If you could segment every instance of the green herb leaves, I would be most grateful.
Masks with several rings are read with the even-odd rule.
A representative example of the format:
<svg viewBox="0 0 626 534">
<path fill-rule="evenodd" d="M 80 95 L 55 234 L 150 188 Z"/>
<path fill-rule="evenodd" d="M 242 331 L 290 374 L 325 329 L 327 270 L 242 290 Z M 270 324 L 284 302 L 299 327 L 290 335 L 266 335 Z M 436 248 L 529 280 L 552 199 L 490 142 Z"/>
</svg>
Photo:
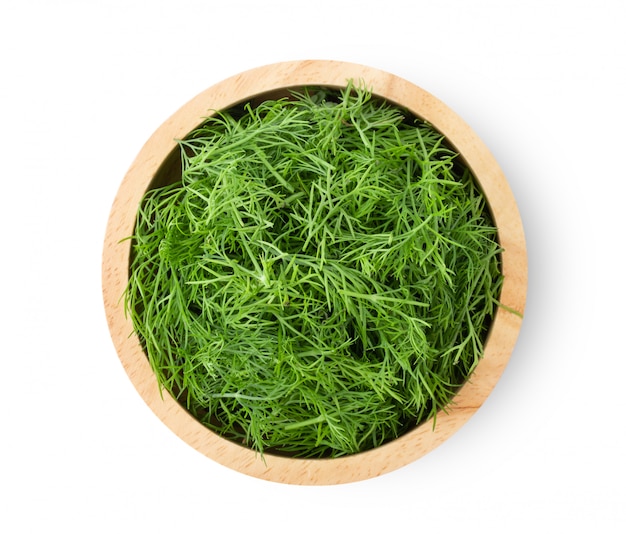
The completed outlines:
<svg viewBox="0 0 626 534">
<path fill-rule="evenodd" d="M 483 198 L 469 172 L 435 130 L 351 85 L 341 92 L 315 90 L 212 117 L 180 144 L 183 164 L 181 182 L 148 191 L 138 211 L 126 305 L 158 380 L 199 420 L 222 435 L 257 450 L 308 457 L 337 456 L 368 450 L 396 437 L 444 408 L 478 363 L 502 283 L 497 236 Z"/>
</svg>

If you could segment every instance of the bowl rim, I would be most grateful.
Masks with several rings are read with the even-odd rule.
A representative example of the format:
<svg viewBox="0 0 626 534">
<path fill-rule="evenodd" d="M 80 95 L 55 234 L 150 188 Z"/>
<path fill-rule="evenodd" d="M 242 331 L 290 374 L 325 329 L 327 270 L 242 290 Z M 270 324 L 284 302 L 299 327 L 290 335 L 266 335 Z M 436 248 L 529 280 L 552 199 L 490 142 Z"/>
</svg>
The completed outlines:
<svg viewBox="0 0 626 534">
<path fill-rule="evenodd" d="M 471 128 L 451 109 L 430 93 L 408 81 L 393 74 L 360 64 L 328 60 L 297 60 L 261 66 L 232 76 L 206 89 L 186 103 L 157 128 L 140 150 L 121 183 L 112 205 L 105 233 L 102 257 L 102 296 L 111 337 L 121 363 L 138 393 L 155 414 L 182 440 L 209 458 L 236 471 L 265 480 L 292 484 L 323 485 L 354 482 L 371 478 L 390 472 L 413 462 L 439 446 L 463 426 L 487 399 L 506 367 L 520 332 L 527 292 L 527 254 L 522 222 L 513 194 L 500 167 L 488 149 Z M 138 205 L 165 160 L 177 147 L 177 139 L 183 138 L 203 121 L 212 111 L 227 109 L 257 96 L 283 89 L 307 86 L 345 87 L 349 79 L 362 81 L 377 96 L 403 107 L 438 130 L 456 150 L 473 173 L 488 202 L 502 247 L 502 269 L 504 278 L 499 307 L 494 316 L 482 358 L 468 381 L 461 387 L 449 406 L 437 414 L 435 427 L 427 421 L 394 440 L 374 449 L 348 456 L 330 459 L 301 459 L 258 453 L 219 436 L 197 421 L 165 390 L 161 390 L 124 309 L 123 292 L 127 284 L 131 242 L 126 238 L 132 234 Z"/>
</svg>

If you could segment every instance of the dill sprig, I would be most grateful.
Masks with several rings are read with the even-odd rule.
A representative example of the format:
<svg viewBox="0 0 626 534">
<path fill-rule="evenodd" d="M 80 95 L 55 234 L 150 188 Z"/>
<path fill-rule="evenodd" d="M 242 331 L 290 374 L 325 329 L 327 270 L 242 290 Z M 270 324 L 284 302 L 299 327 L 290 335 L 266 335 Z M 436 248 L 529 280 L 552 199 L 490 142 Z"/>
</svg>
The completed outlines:
<svg viewBox="0 0 626 534">
<path fill-rule="evenodd" d="M 335 457 L 367 450 L 393 439 L 443 410 L 477 365 L 502 285 L 497 234 L 483 197 L 468 169 L 435 129 L 351 83 L 342 91 L 317 89 L 215 115 L 180 142 L 182 165 L 181 181 L 147 191 L 137 214 L 126 306 L 158 381 L 196 418 L 217 433 L 258 451 L 307 457 Z"/>
</svg>

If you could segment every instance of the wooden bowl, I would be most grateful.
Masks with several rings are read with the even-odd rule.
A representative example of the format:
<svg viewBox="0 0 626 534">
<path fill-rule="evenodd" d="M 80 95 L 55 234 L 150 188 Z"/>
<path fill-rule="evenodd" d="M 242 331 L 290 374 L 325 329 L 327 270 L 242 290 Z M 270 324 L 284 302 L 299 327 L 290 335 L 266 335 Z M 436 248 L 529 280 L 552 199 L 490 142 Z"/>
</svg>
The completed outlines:
<svg viewBox="0 0 626 534">
<path fill-rule="evenodd" d="M 111 335 L 121 361 L 130 379 L 145 402 L 170 429 L 187 443 L 213 460 L 245 474 L 276 482 L 315 485 L 346 483 L 370 478 L 392 471 L 418 459 L 445 441 L 475 413 L 491 392 L 506 366 L 519 333 L 526 298 L 527 276 L 527 259 L 522 223 L 513 195 L 497 162 L 469 126 L 443 103 L 422 89 L 394 75 L 361 65 L 331 61 L 297 61 L 269 65 L 238 74 L 204 91 L 182 107 L 156 130 L 141 150 L 122 182 L 112 207 L 104 241 L 102 276 L 104 304 Z M 504 280 L 501 297 L 502 306 L 497 310 L 485 345 L 484 356 L 466 384 L 460 389 L 447 409 L 438 413 L 435 428 L 430 422 L 420 425 L 393 441 L 366 452 L 334 459 L 297 459 L 266 454 L 264 460 L 255 452 L 219 436 L 198 422 L 165 391 L 161 392 L 129 318 L 125 316 L 122 296 L 128 280 L 131 240 L 123 240 L 133 233 L 137 209 L 146 190 L 176 171 L 178 148 L 175 140 L 183 138 L 201 123 L 211 110 L 222 110 L 290 88 L 309 86 L 344 87 L 349 79 L 362 80 L 378 96 L 404 107 L 442 133 L 472 171 L 488 201 L 504 251 L 501 258 Z"/>
</svg>

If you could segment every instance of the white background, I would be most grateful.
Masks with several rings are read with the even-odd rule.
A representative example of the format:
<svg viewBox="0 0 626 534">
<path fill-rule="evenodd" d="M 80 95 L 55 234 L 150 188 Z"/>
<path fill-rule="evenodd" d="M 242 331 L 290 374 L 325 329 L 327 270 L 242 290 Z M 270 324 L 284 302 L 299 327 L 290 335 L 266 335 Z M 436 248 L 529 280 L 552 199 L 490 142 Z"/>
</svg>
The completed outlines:
<svg viewBox="0 0 626 534">
<path fill-rule="evenodd" d="M 625 16 L 620 0 L 326 1 L 25 1 L 3 3 L 0 9 L 0 212 L 1 346 L 0 531 L 8 533 L 75 532 L 376 532 L 626 532 L 625 384 L 624 181 L 626 66 Z M 249 68 L 290 59 L 335 59 L 365 64 L 397 74 L 435 94 L 466 120 L 491 149 L 510 182 L 524 220 L 530 264 L 529 294 L 524 325 L 508 368 L 482 409 L 451 439 L 421 460 L 371 481 L 331 487 L 298 487 L 265 482 L 232 471 L 197 453 L 173 434 L 146 407 L 122 369 L 107 331 L 100 291 L 100 257 L 108 212 L 122 177 L 148 136 L 181 105 L 209 86 Z"/>
</svg>

